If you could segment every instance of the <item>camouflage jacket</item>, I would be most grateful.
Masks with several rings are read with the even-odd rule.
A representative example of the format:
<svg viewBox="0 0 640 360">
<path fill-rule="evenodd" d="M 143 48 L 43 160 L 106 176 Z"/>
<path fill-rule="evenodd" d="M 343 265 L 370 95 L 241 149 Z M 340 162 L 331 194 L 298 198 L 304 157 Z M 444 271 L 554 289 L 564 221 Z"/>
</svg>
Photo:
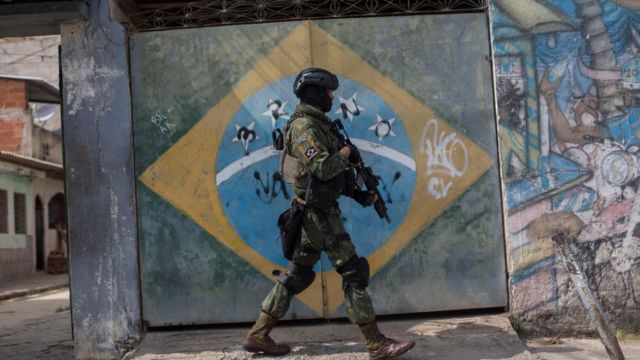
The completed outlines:
<svg viewBox="0 0 640 360">
<path fill-rule="evenodd" d="M 308 173 L 312 174 L 324 181 L 331 179 L 345 171 L 348 166 L 348 159 L 340 153 L 338 139 L 331 131 L 332 122 L 326 115 L 316 108 L 310 105 L 300 104 L 296 108 L 285 129 L 284 157 L 289 156 L 297 160 L 297 168 L 288 172 L 295 173 L 293 177 L 287 175 L 285 170 L 285 179 L 292 185 L 294 193 L 304 199 Z M 337 199 L 343 191 L 336 187 L 333 200 Z"/>
</svg>

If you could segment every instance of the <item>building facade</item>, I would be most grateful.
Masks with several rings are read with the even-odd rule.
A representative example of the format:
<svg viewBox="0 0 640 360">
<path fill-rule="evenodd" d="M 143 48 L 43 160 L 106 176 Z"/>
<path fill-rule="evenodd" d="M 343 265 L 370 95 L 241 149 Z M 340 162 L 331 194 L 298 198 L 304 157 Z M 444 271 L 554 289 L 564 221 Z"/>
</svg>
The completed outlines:
<svg viewBox="0 0 640 360">
<path fill-rule="evenodd" d="M 58 118 L 58 129 L 46 129 L 52 126 L 44 123 L 55 116 L 59 100 L 58 90 L 41 79 L 0 76 L 0 280 L 11 280 L 40 271 L 58 272 L 66 270 L 66 219 L 64 201 L 64 186 L 62 165 L 62 145 Z M 44 115 L 45 120 L 38 119 L 39 114 Z"/>
</svg>

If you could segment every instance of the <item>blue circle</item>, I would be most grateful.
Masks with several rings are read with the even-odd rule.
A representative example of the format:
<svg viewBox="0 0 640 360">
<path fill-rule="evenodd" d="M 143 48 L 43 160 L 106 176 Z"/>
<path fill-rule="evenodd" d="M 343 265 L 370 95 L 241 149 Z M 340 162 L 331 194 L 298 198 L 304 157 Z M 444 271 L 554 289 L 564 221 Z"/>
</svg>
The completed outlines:
<svg viewBox="0 0 640 360">
<path fill-rule="evenodd" d="M 286 77 L 267 85 L 255 93 L 241 105 L 224 132 L 216 161 L 217 186 L 224 211 L 235 230 L 250 247 L 269 260 L 284 267 L 288 263 L 282 254 L 277 225 L 278 215 L 288 208 L 293 192 L 278 174 L 280 154 L 273 152 L 271 135 L 273 127 L 283 129 L 287 121 L 287 114 L 291 115 L 298 101 L 292 93 L 293 77 Z M 345 228 L 350 234 L 360 256 L 368 256 L 391 238 L 406 216 L 415 186 L 415 165 L 410 165 L 414 158 L 410 140 L 400 118 L 396 113 L 383 99 L 361 83 L 345 78 L 340 78 L 340 86 L 334 93 L 335 98 L 332 110 L 327 115 L 333 118 L 340 118 L 352 140 L 365 141 L 388 148 L 400 156 L 404 161 L 397 161 L 373 152 L 360 150 L 365 162 L 380 178 L 379 190 L 387 203 L 391 224 L 379 218 L 372 207 L 363 208 L 351 199 L 342 197 L 340 202 Z M 347 101 L 357 92 L 355 101 L 361 113 L 350 118 L 341 109 L 341 98 Z M 333 268 L 324 255 L 321 269 L 326 270 Z M 278 115 L 271 117 L 272 110 L 277 110 L 279 106 L 282 111 Z M 317 263 L 315 270 L 321 270 Z"/>
</svg>

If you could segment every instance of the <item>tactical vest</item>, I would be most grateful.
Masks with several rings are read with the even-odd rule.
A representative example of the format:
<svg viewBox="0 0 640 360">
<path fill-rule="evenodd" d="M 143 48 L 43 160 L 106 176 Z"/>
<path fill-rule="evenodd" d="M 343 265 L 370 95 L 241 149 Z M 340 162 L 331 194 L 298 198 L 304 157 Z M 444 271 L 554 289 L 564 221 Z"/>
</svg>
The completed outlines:
<svg viewBox="0 0 640 360">
<path fill-rule="evenodd" d="M 308 182 L 308 177 L 309 171 L 302 161 L 291 155 L 290 133 L 290 129 L 293 122 L 300 118 L 305 117 L 305 113 L 295 112 L 291 116 L 284 129 L 285 142 L 280 163 L 280 173 L 287 183 L 291 184 L 295 188 L 306 189 Z M 331 130 L 331 126 L 323 121 L 313 121 L 321 130 L 325 138 L 329 140 L 328 149 L 331 154 L 338 151 L 338 140 Z"/>
</svg>

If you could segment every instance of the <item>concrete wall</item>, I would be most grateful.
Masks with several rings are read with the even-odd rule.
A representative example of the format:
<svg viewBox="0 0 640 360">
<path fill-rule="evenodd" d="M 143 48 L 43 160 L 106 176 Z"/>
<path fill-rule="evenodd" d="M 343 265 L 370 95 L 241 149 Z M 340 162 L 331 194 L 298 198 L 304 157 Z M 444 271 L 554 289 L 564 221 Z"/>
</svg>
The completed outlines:
<svg viewBox="0 0 640 360">
<path fill-rule="evenodd" d="M 0 63 L 0 74 L 24 76 L 40 77 L 57 86 L 59 81 L 58 50 L 61 40 L 60 35 L 53 35 L 51 36 L 19 37 L 13 38 L 0 38 L 0 56 L 3 60 Z"/>
<path fill-rule="evenodd" d="M 34 236 L 28 235 L 26 242 L 26 246 L 22 248 L 0 249 L 0 270 L 0 282 L 14 280 L 26 276 L 35 272 L 35 259 L 32 254 L 35 250 L 35 240 Z"/>
<path fill-rule="evenodd" d="M 8 213 L 8 233 L 0 233 L 0 281 L 10 279 L 17 278 L 35 272 L 35 258 L 34 253 L 35 249 L 34 240 L 35 229 L 34 214 L 34 198 L 31 190 L 29 177 L 22 175 L 18 175 L 4 170 L 0 170 L 0 189 L 7 191 Z M 14 193 L 21 193 L 26 195 L 26 234 L 16 234 L 14 223 Z"/>
<path fill-rule="evenodd" d="M 45 79 L 48 82 L 57 87 L 59 86 L 59 62 L 58 49 L 61 41 L 59 35 L 51 36 L 22 37 L 10 38 L 0 38 L 0 74 L 6 75 L 36 77 Z M 55 112 L 53 116 L 40 125 L 49 130 L 59 129 L 61 125 L 60 107 L 54 104 Z M 37 111 L 40 107 L 51 105 L 37 104 L 33 103 L 29 105 L 32 110 Z"/>
<path fill-rule="evenodd" d="M 53 131 L 49 130 L 45 127 L 34 124 L 31 139 L 33 152 L 32 156 L 36 158 L 59 164 L 62 164 L 62 142 L 61 133 L 58 131 Z"/>
<path fill-rule="evenodd" d="M 65 171 L 69 242 L 71 307 L 74 333 L 74 350 L 76 359 L 107 359 L 120 358 L 140 340 L 143 325 L 141 319 L 133 164 L 133 152 L 127 40 L 125 28 L 109 19 L 110 2 L 93 0 L 90 4 L 90 20 L 61 25 L 62 43 L 62 65 L 65 119 L 64 133 Z"/>
<path fill-rule="evenodd" d="M 639 191 L 640 107 L 640 35 L 640 3 L 635 1 L 575 0 L 546 0 L 526 3 L 513 0 L 496 0 L 491 2 L 492 40 L 499 121 L 498 130 L 504 189 L 504 201 L 507 214 L 506 237 L 510 278 L 510 307 L 513 318 L 529 330 L 558 333 L 591 331 L 588 319 L 561 263 L 550 236 L 559 231 L 576 234 L 577 258 L 613 327 L 640 331 L 640 200 Z M 542 214 L 554 214 L 553 221 L 539 221 Z"/>
</svg>

